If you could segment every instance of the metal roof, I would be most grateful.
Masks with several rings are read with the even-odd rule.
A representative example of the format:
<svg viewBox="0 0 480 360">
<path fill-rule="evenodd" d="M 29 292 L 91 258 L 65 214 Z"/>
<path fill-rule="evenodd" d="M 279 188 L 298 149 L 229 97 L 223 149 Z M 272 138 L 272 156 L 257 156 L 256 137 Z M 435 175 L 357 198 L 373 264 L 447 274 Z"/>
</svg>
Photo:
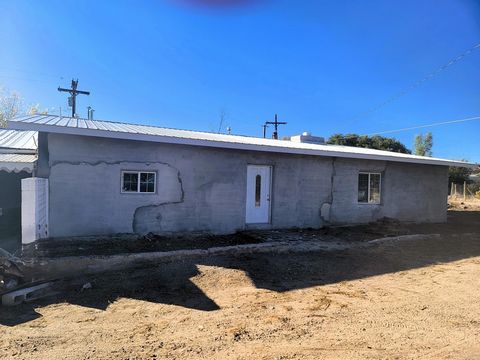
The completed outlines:
<svg viewBox="0 0 480 360">
<path fill-rule="evenodd" d="M 37 160 L 36 155 L 28 154 L 6 154 L 0 153 L 0 171 L 15 172 L 26 171 L 31 173 L 33 170 L 34 162 Z"/>
<path fill-rule="evenodd" d="M 30 150 L 35 151 L 37 148 L 37 131 L 22 131 L 12 130 L 0 129 L 0 149 L 13 149 Z"/>
<path fill-rule="evenodd" d="M 390 161 L 450 166 L 466 166 L 470 167 L 475 165 L 459 161 L 427 157 L 363 148 L 332 145 L 325 145 L 306 143 L 300 143 L 289 141 L 242 136 L 174 129 L 143 125 L 66 117 L 61 117 L 54 115 L 28 115 L 14 118 L 8 122 L 8 128 L 13 129 L 87 136 L 177 144 L 257 151 L 296 154 Z"/>
</svg>

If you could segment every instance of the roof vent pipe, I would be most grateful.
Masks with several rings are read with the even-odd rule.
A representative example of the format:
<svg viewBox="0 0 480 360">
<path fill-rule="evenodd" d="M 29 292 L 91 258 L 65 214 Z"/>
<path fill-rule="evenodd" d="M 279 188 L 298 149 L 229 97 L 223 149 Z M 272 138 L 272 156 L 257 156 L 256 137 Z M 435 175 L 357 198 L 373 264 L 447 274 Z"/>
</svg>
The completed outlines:
<svg viewBox="0 0 480 360">
<path fill-rule="evenodd" d="M 93 114 L 95 110 L 90 106 L 88 106 L 87 109 L 87 116 L 88 120 L 93 120 Z"/>
</svg>

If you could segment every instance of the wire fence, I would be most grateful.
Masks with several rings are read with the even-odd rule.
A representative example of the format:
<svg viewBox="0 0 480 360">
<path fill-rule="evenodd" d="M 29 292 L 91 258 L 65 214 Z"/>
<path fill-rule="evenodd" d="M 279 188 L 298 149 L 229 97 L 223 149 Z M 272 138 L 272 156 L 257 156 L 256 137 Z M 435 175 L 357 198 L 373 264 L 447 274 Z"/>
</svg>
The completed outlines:
<svg viewBox="0 0 480 360">
<path fill-rule="evenodd" d="M 461 183 L 457 183 L 451 182 L 449 190 L 449 198 L 456 200 L 480 200 L 480 186 L 477 184 L 472 184 L 465 182 Z"/>
</svg>

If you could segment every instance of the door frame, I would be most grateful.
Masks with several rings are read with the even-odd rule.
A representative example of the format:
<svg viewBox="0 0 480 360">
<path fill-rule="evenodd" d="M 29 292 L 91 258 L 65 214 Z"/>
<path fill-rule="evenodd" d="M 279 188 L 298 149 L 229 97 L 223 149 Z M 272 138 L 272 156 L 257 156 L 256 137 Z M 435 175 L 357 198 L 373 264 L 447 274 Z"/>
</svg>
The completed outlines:
<svg viewBox="0 0 480 360">
<path fill-rule="evenodd" d="M 273 191 L 273 165 L 267 164 L 260 164 L 248 163 L 246 167 L 246 178 L 245 195 L 246 193 L 245 200 L 245 225 L 248 226 L 262 225 L 267 226 L 271 224 L 272 220 L 272 213 Z M 248 189 L 248 167 L 259 167 L 268 168 L 269 174 L 268 194 L 269 196 L 267 201 L 268 211 L 267 209 L 268 217 L 267 222 L 247 222 L 247 213 L 248 207 L 247 209 Z"/>
</svg>

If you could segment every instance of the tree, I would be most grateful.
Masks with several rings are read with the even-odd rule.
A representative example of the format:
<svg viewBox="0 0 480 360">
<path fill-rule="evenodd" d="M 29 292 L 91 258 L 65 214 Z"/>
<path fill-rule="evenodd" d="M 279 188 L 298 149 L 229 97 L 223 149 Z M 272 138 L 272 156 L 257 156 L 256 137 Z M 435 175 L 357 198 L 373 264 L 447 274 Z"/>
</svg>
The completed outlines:
<svg viewBox="0 0 480 360">
<path fill-rule="evenodd" d="M 3 89 L 0 89 L 0 128 L 6 127 L 7 121 L 16 116 L 22 107 L 22 101 L 18 93 L 14 92 L 9 92 Z"/>
<path fill-rule="evenodd" d="M 472 175 L 473 171 L 473 169 L 464 167 L 450 167 L 449 170 L 449 183 L 457 183 L 470 182 L 470 175 Z M 465 160 L 461 159 L 463 160 L 461 161 L 467 161 Z"/>
<path fill-rule="evenodd" d="M 48 113 L 48 109 L 46 109 L 42 111 L 39 110 L 39 104 L 35 104 L 37 105 L 32 105 L 28 108 L 27 113 L 27 115 L 38 115 L 36 114 L 47 115 Z"/>
<path fill-rule="evenodd" d="M 355 134 L 334 134 L 327 139 L 326 143 L 328 144 L 358 147 L 375 149 L 409 154 L 412 152 L 408 148 L 400 142 L 394 138 L 389 138 L 376 135 L 371 137 L 367 136 L 363 136 Z"/>
<path fill-rule="evenodd" d="M 433 137 L 431 133 L 432 132 L 429 132 L 424 136 L 420 134 L 415 137 L 414 149 L 414 153 L 415 155 L 432 157 Z"/>
</svg>

